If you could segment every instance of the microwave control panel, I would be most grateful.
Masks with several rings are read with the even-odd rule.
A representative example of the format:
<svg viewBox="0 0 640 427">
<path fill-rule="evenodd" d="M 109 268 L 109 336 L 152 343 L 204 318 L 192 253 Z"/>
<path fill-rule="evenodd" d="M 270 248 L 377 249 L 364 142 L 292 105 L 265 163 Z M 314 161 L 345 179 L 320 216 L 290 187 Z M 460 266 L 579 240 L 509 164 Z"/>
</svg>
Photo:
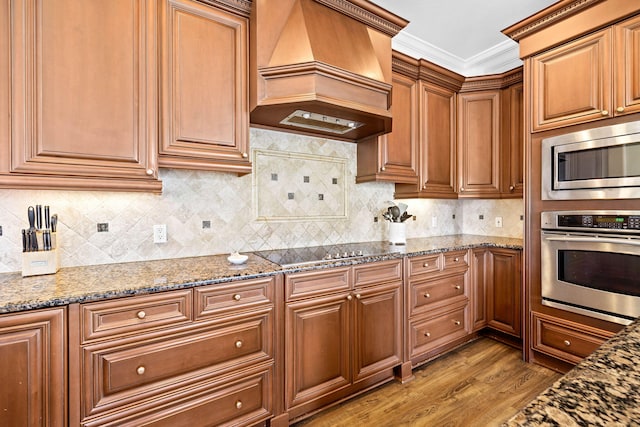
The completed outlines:
<svg viewBox="0 0 640 427">
<path fill-rule="evenodd" d="M 640 232 L 640 212 L 628 212 L 621 213 L 597 211 L 598 212 L 542 212 L 542 228 L 547 229 L 582 229 L 594 231 L 623 231 L 636 233 Z"/>
</svg>

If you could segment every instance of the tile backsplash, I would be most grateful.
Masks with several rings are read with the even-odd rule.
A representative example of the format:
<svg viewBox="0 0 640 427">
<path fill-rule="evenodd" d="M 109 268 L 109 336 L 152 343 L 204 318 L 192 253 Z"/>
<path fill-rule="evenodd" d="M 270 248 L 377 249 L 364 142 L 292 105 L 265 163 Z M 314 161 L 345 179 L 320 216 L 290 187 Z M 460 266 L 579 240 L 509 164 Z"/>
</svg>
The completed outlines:
<svg viewBox="0 0 640 427">
<path fill-rule="evenodd" d="M 229 253 L 233 251 L 247 251 L 365 241 L 386 240 L 387 224 L 380 215 L 393 198 L 394 185 L 389 183 L 373 183 L 355 184 L 356 164 L 356 144 L 259 129 L 251 129 L 251 146 L 255 153 L 291 153 L 290 160 L 279 164 L 272 157 L 262 179 L 269 179 L 270 192 L 262 192 L 254 174 L 239 177 L 232 174 L 171 169 L 160 169 L 163 186 L 163 194 L 75 191 L 21 190 L 0 190 L 0 272 L 20 271 L 21 265 L 21 229 L 28 227 L 26 214 L 28 206 L 37 204 L 50 205 L 52 213 L 58 213 L 62 267 Z M 522 237 L 523 200 L 412 200 L 402 200 L 409 205 L 408 212 L 416 216 L 416 220 L 408 219 L 407 238 L 464 233 L 513 237 Z M 268 215 L 258 215 L 257 202 L 273 204 L 276 213 L 282 213 L 291 201 L 288 194 L 297 192 L 288 181 L 292 176 L 303 181 L 294 184 L 303 189 L 324 172 L 323 158 L 336 160 L 344 165 L 343 176 L 338 176 L 340 168 L 329 171 L 331 181 L 321 184 L 328 189 L 320 191 L 315 187 L 306 195 L 309 203 L 330 202 L 344 210 L 345 215 L 315 215 L 313 205 L 296 206 L 291 217 L 273 221 Z M 167 224 L 168 243 L 153 244 L 153 224 Z M 503 217 L 503 228 L 495 228 L 495 216 Z M 98 223 L 108 223 L 108 232 L 98 232 Z M 328 198 L 343 196 L 344 207 Z M 272 174 L 278 174 L 277 181 L 272 181 Z"/>
</svg>

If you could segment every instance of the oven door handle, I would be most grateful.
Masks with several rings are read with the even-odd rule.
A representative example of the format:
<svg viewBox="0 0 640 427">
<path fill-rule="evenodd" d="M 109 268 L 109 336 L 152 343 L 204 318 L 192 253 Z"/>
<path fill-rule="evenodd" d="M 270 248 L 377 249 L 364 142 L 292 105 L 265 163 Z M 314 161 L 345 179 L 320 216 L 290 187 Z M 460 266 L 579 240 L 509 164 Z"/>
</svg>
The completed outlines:
<svg viewBox="0 0 640 427">
<path fill-rule="evenodd" d="M 640 246 L 640 240 L 634 240 L 622 238 L 618 239 L 612 238 L 607 238 L 575 237 L 567 236 L 559 237 L 555 237 L 545 236 L 543 239 L 551 241 L 577 242 L 594 243 L 603 243 L 626 244 Z"/>
</svg>

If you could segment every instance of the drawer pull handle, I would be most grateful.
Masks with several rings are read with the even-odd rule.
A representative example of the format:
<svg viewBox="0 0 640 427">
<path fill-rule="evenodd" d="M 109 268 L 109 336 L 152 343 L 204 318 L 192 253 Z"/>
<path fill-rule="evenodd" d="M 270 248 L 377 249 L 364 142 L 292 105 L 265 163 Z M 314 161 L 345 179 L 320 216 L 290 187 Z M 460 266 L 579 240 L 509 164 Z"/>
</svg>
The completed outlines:
<svg viewBox="0 0 640 427">
<path fill-rule="evenodd" d="M 154 174 L 154 170 L 152 169 L 146 169 L 145 173 L 147 174 L 145 175 L 152 176 Z"/>
<path fill-rule="evenodd" d="M 516 186 L 512 185 L 510 187 L 509 185 L 509 190 L 512 191 L 514 191 L 515 187 Z"/>
<path fill-rule="evenodd" d="M 241 295 L 239 294 L 235 294 L 233 297 L 234 300 L 236 301 L 240 301 L 241 299 Z"/>
<path fill-rule="evenodd" d="M 609 114 L 608 110 L 602 110 L 601 113 L 602 116 L 608 116 Z"/>
<path fill-rule="evenodd" d="M 617 107 L 616 111 L 619 113 L 621 113 L 625 111 L 625 108 L 621 106 L 619 107 Z"/>
<path fill-rule="evenodd" d="M 454 320 L 454 324 L 457 326 L 460 326 L 461 324 L 461 322 L 457 320 L 455 322 Z"/>
<path fill-rule="evenodd" d="M 235 405 L 236 409 L 241 409 L 243 405 L 241 401 L 239 400 L 237 401 L 236 401 Z"/>
<path fill-rule="evenodd" d="M 138 375 L 142 375 L 144 374 L 146 370 L 144 366 L 139 366 L 136 370 L 136 371 Z"/>
<path fill-rule="evenodd" d="M 239 349 L 240 348 L 242 348 L 243 344 L 244 343 L 240 340 L 239 340 L 235 342 L 235 347 Z"/>
<path fill-rule="evenodd" d="M 454 259 L 454 262 L 458 262 L 459 260 L 458 256 L 457 258 L 456 256 Z"/>
<path fill-rule="evenodd" d="M 426 262 L 423 264 L 423 268 L 424 266 L 425 268 L 429 266 L 428 262 Z"/>
<path fill-rule="evenodd" d="M 244 158 L 248 158 L 248 153 L 244 152 L 242 154 L 243 159 Z"/>
<path fill-rule="evenodd" d="M 424 296 L 426 298 L 430 298 L 430 294 L 429 293 L 425 293 Z"/>
<path fill-rule="evenodd" d="M 571 345 L 571 342 L 568 340 L 564 340 L 565 347 L 566 345 L 567 347 Z"/>
<path fill-rule="evenodd" d="M 460 285 L 456 285 L 453 287 L 457 290 L 460 290 L 461 288 L 461 286 Z"/>
<path fill-rule="evenodd" d="M 146 315 L 145 311 L 141 310 L 142 311 L 137 312 L 136 316 L 140 319 L 144 319 L 146 316 Z"/>
<path fill-rule="evenodd" d="M 424 336 L 426 337 L 430 337 L 432 335 L 428 332 L 424 332 Z"/>
</svg>

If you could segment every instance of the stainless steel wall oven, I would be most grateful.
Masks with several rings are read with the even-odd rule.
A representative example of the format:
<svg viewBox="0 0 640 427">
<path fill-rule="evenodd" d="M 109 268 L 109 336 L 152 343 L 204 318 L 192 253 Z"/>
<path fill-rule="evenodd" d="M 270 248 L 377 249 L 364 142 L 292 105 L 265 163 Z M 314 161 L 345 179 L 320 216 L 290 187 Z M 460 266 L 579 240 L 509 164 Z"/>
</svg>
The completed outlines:
<svg viewBox="0 0 640 427">
<path fill-rule="evenodd" d="M 542 200 L 598 199 L 629 199 L 640 198 L 640 121 L 632 122 L 580 131 L 544 139 L 542 143 L 541 162 L 542 168 Z"/>
<path fill-rule="evenodd" d="M 542 304 L 593 317 L 622 324 L 629 324 L 640 315 L 640 211 L 557 211 L 541 213 L 541 272 Z"/>
</svg>

